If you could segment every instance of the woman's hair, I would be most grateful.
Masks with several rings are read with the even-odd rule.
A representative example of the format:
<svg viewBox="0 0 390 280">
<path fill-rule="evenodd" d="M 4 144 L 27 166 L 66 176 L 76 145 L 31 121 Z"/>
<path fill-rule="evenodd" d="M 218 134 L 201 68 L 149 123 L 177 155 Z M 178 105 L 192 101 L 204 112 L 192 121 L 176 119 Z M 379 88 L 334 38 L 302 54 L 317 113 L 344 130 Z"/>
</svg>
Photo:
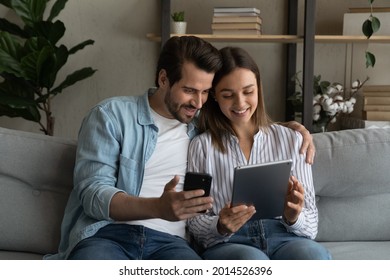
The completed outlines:
<svg viewBox="0 0 390 280">
<path fill-rule="evenodd" d="M 236 47 L 226 47 L 219 50 L 222 58 L 222 68 L 215 74 L 211 94 L 201 110 L 199 117 L 199 128 L 201 132 L 209 131 L 211 135 L 213 144 L 220 150 L 225 153 L 226 149 L 224 145 L 223 136 L 229 133 L 236 135 L 230 123 L 230 120 L 224 115 L 214 97 L 216 85 L 220 82 L 222 78 L 229 74 L 237 68 L 243 68 L 252 71 L 255 75 L 258 88 L 258 105 L 252 117 L 254 124 L 261 129 L 265 129 L 270 125 L 271 121 L 266 112 L 264 102 L 262 91 L 262 87 L 259 68 L 256 63 L 248 53 L 244 49 Z"/>
<path fill-rule="evenodd" d="M 155 84 L 158 88 L 158 80 L 159 74 L 162 69 L 166 71 L 169 82 L 171 86 L 182 78 L 182 67 L 185 62 L 191 62 L 197 67 L 209 73 L 215 73 L 220 69 L 222 64 L 219 51 L 209 43 L 195 36 L 182 36 L 180 37 L 176 36 L 169 39 L 164 45 L 161 51 L 158 62 L 156 71 Z"/>
</svg>

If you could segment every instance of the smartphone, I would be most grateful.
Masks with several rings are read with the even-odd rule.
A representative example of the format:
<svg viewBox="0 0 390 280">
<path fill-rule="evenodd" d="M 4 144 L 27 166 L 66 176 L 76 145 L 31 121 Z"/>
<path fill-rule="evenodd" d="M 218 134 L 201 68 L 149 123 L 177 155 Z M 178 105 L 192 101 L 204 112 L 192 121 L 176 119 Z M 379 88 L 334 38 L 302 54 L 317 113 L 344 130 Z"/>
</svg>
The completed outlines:
<svg viewBox="0 0 390 280">
<path fill-rule="evenodd" d="M 202 196 L 209 196 L 210 192 L 212 177 L 210 174 L 204 173 L 191 172 L 187 172 L 185 176 L 184 185 L 184 191 L 194 190 L 199 189 L 203 189 L 206 193 Z"/>
</svg>

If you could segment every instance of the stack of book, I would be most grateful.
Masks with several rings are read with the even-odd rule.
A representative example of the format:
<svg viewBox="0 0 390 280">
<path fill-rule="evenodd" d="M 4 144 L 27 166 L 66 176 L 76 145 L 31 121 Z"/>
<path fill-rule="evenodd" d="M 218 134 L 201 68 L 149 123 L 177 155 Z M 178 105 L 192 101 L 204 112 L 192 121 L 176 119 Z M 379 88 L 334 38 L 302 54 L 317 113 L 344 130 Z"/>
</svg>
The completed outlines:
<svg viewBox="0 0 390 280">
<path fill-rule="evenodd" d="M 376 121 L 390 121 L 390 85 L 370 85 L 368 86 L 364 86 L 362 90 L 364 104 L 363 102 L 363 117 L 365 120 Z"/>
<path fill-rule="evenodd" d="M 262 20 L 260 16 L 260 10 L 256 8 L 236 7 L 215 7 L 213 16 L 212 25 L 212 30 L 213 34 L 218 35 L 260 35 L 261 33 Z"/>
</svg>

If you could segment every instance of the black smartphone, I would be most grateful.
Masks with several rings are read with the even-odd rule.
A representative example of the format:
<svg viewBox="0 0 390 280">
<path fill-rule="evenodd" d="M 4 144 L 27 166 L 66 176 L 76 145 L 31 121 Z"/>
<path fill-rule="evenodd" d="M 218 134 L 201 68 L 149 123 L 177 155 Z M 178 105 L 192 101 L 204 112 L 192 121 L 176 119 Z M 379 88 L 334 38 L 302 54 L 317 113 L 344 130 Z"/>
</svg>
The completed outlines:
<svg viewBox="0 0 390 280">
<path fill-rule="evenodd" d="M 202 196 L 209 196 L 210 192 L 212 177 L 210 174 L 204 173 L 191 172 L 187 172 L 185 176 L 184 185 L 184 191 L 194 190 L 199 189 L 203 189 L 206 193 Z"/>
</svg>

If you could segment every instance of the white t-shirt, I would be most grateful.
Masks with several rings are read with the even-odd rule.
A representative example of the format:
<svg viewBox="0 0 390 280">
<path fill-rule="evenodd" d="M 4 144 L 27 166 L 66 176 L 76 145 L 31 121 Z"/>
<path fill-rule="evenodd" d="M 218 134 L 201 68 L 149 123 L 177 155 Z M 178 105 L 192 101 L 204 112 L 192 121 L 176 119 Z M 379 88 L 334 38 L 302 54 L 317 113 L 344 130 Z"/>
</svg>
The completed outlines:
<svg viewBox="0 0 390 280">
<path fill-rule="evenodd" d="M 155 123 L 159 129 L 156 147 L 151 157 L 146 164 L 144 178 L 139 197 L 161 197 L 165 186 L 175 175 L 180 175 L 180 182 L 176 187 L 176 191 L 182 191 L 183 187 L 184 178 L 187 166 L 187 153 L 190 140 L 187 134 L 187 124 L 182 123 L 175 119 L 168 119 L 151 110 Z M 146 220 L 141 220 L 129 221 L 128 224 L 141 225 L 156 230 L 185 238 L 185 221 L 171 222 L 161 219 L 150 219 Z"/>
</svg>

